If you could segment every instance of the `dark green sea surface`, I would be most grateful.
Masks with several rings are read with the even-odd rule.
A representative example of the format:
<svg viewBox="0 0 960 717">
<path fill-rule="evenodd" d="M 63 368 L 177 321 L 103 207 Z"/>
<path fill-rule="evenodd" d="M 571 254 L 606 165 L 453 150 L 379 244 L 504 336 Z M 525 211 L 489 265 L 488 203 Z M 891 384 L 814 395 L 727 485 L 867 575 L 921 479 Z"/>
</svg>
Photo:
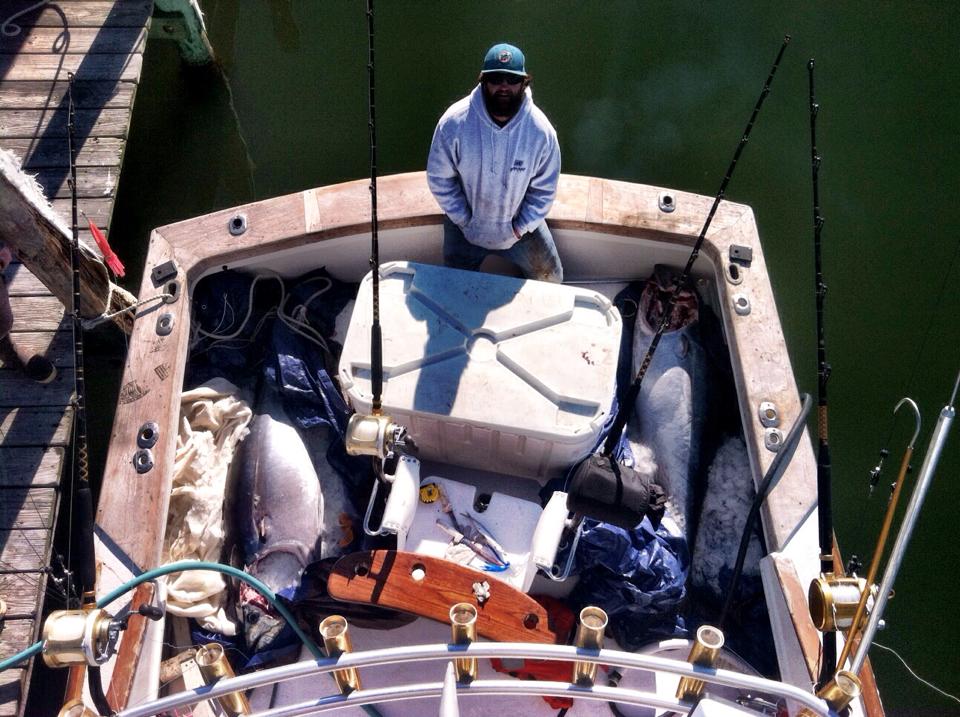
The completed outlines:
<svg viewBox="0 0 960 717">
<path fill-rule="evenodd" d="M 433 127 L 443 110 L 473 86 L 485 48 L 504 39 L 524 48 L 533 77 L 534 97 L 558 130 L 565 172 L 653 184 L 710 195 L 716 192 L 785 32 L 793 38 L 726 195 L 754 209 L 800 390 L 817 393 L 807 59 L 816 58 L 821 187 L 828 360 L 833 366 L 829 409 L 838 540 L 844 553 L 869 558 L 912 421 L 901 416 L 891 435 L 893 406 L 906 394 L 918 401 L 925 421 L 916 456 L 916 477 L 932 428 L 960 367 L 956 252 L 960 241 L 958 100 L 960 4 L 944 2 L 650 2 L 378 2 L 376 17 L 378 154 L 380 174 L 423 169 Z M 110 239 L 132 270 L 126 283 L 136 292 L 150 228 L 244 202 L 369 175 L 367 135 L 367 26 L 363 2 L 205 0 L 206 22 L 225 74 L 184 70 L 172 43 L 149 41 Z M 958 658 L 950 636 L 960 625 L 956 602 L 960 489 L 960 434 L 950 438 L 906 558 L 879 642 L 897 650 L 918 673 L 951 693 L 960 693 Z M 914 681 L 892 655 L 876 648 L 871 653 L 889 715 L 960 714 L 960 705 Z M 92 356 L 100 387 L 93 434 L 107 437 L 119 378 L 119 360 Z M 868 501 L 868 474 L 884 444 L 892 450 L 880 487 Z M 93 448 L 102 465 L 105 439 Z"/>
</svg>

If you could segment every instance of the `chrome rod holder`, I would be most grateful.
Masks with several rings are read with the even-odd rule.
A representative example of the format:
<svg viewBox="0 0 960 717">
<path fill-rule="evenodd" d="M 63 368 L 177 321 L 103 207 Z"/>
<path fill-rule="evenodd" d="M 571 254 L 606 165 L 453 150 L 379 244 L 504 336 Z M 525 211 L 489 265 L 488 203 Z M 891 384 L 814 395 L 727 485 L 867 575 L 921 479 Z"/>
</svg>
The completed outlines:
<svg viewBox="0 0 960 717">
<path fill-rule="evenodd" d="M 220 680 L 235 677 L 234 672 L 226 657 L 223 646 L 218 643 L 209 643 L 198 648 L 194 659 L 206 683 L 212 685 Z M 232 692 L 221 696 L 217 698 L 222 709 L 230 717 L 237 717 L 241 715 L 249 715 L 252 711 L 248 700 L 242 692 Z"/>
<path fill-rule="evenodd" d="M 347 620 L 341 615 L 330 615 L 319 624 L 319 631 L 323 639 L 325 652 L 329 658 L 336 658 L 344 654 L 352 652 L 352 641 Z M 345 694 L 361 689 L 361 684 L 357 668 L 350 668 L 332 672 L 340 693 Z"/>
<path fill-rule="evenodd" d="M 608 623 L 608 617 L 605 611 L 598 607 L 589 606 L 581 609 L 575 640 L 575 645 L 579 650 L 598 651 L 602 649 L 605 630 Z M 592 686 L 595 680 L 598 666 L 596 662 L 578 661 L 574 663 L 572 679 L 573 684 L 577 685 Z"/>
<path fill-rule="evenodd" d="M 476 641 L 477 633 L 476 625 L 478 614 L 476 607 L 470 603 L 455 603 L 451 608 L 449 614 L 452 633 L 452 641 L 454 645 L 466 646 Z M 478 679 L 478 660 L 474 658 L 458 658 L 454 660 L 454 665 L 458 682 L 468 682 Z"/>
<path fill-rule="evenodd" d="M 687 661 L 695 666 L 707 668 L 714 668 L 724 643 L 724 634 L 720 629 L 710 625 L 702 625 L 698 629 Z M 679 700 L 690 701 L 698 699 L 702 694 L 705 687 L 705 681 L 691 677 L 682 677 L 678 685 L 676 696 Z"/>
</svg>

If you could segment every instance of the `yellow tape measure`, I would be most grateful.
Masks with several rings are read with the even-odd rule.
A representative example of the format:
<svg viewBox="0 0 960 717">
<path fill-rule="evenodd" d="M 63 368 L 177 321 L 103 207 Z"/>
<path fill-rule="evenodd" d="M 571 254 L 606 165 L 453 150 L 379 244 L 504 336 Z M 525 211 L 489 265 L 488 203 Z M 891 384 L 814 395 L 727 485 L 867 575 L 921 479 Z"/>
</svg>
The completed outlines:
<svg viewBox="0 0 960 717">
<path fill-rule="evenodd" d="M 434 483 L 428 483 L 421 486 L 419 493 L 421 502 L 429 504 L 435 502 L 440 496 L 440 490 L 438 485 Z"/>
</svg>

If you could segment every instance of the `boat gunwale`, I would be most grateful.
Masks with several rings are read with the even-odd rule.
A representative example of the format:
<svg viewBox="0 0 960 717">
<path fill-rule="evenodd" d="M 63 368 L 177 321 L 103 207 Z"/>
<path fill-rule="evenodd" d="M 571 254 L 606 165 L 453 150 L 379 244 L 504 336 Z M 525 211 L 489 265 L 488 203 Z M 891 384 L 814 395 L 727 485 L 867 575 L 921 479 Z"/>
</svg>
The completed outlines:
<svg viewBox="0 0 960 717">
<path fill-rule="evenodd" d="M 140 308 L 136 316 L 110 441 L 97 520 L 101 556 L 120 550 L 127 563 L 144 570 L 160 563 L 178 429 L 180 397 L 188 351 L 191 288 L 209 271 L 254 257 L 369 232 L 369 185 L 365 179 L 298 192 L 212 213 L 153 229 L 139 298 L 158 294 L 170 281 L 154 284 L 150 270 L 172 259 L 181 291 L 177 301 Z M 741 416 L 755 482 L 775 456 L 764 448 L 763 431 L 753 409 L 761 399 L 776 402 L 786 425 L 799 414 L 800 403 L 751 207 L 723 200 L 702 246 L 703 255 L 713 266 L 723 323 L 734 368 Z M 671 214 L 659 211 L 657 198 L 664 188 L 591 177 L 561 175 L 557 197 L 548 219 L 554 231 L 575 230 L 693 247 L 713 198 L 673 190 L 675 209 Z M 764 507 L 764 527 L 770 552 L 783 548 L 815 508 L 815 463 L 809 437 L 805 435 L 794 459 Z M 380 231 L 441 224 L 443 216 L 427 187 L 423 171 L 379 178 L 378 209 Z M 151 472 L 140 476 L 134 465 L 137 430 L 148 419 L 160 425 Z M 751 268 L 736 287 L 727 280 L 729 247 L 735 243 L 753 249 Z M 731 307 L 732 296 L 749 289 L 755 308 L 754 317 L 738 315 Z M 229 233 L 228 222 L 237 214 L 245 214 L 248 228 L 241 237 Z M 158 336 L 154 321 L 167 313 L 175 329 L 166 337 Z M 793 615 L 795 630 L 814 630 L 809 617 Z M 147 520 L 130 525 L 129 516 L 146 511 Z M 767 326 L 757 331 L 758 312 Z M 749 372 L 743 367 L 760 355 Z"/>
</svg>

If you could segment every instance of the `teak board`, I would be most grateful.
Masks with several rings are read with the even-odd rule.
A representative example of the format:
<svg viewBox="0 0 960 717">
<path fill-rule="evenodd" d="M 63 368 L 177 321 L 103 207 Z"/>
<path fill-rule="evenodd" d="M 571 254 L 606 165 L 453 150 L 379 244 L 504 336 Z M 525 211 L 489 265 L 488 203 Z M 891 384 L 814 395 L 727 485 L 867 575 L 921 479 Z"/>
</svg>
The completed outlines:
<svg viewBox="0 0 960 717">
<path fill-rule="evenodd" d="M 513 642 L 557 643 L 557 636 L 550 627 L 546 610 L 532 598 L 509 585 L 479 571 L 438 558 L 400 551 L 379 550 L 348 555 L 336 562 L 328 582 L 329 595 L 339 600 L 390 608 L 447 623 L 451 607 L 458 603 L 470 603 L 478 609 L 477 631 L 480 636 L 494 641 Z M 474 584 L 486 581 L 489 585 L 490 597 L 481 603 L 475 595 Z"/>
</svg>

